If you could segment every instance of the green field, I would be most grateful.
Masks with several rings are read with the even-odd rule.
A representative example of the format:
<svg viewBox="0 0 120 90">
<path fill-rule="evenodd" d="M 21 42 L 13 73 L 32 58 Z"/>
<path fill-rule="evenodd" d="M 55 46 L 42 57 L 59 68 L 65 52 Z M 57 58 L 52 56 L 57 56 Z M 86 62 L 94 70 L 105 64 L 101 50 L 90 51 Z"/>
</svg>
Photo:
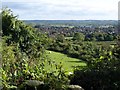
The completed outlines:
<svg viewBox="0 0 120 90">
<path fill-rule="evenodd" d="M 77 66 L 85 66 L 86 64 L 86 63 L 78 59 L 69 57 L 66 55 L 58 52 L 50 51 L 46 51 L 47 53 L 47 57 L 53 61 L 57 64 L 58 64 L 62 63 L 60 64 L 62 65 L 64 70 L 69 72 L 73 72 L 74 67 Z M 51 68 L 47 66 L 47 69 L 50 70 L 51 70 Z M 55 67 L 52 67 L 53 70 Z"/>
</svg>

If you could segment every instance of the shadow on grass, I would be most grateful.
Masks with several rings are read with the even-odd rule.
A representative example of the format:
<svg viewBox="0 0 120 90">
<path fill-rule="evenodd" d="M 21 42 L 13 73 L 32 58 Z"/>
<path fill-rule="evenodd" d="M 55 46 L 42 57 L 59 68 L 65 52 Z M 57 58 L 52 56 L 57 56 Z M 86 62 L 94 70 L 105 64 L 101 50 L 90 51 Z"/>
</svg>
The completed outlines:
<svg viewBox="0 0 120 90">
<path fill-rule="evenodd" d="M 66 61 L 68 62 L 79 63 L 85 63 L 82 61 Z"/>
<path fill-rule="evenodd" d="M 77 65 L 79 66 L 72 66 L 72 68 L 77 68 L 82 69 L 87 66 L 81 66 Z"/>
</svg>

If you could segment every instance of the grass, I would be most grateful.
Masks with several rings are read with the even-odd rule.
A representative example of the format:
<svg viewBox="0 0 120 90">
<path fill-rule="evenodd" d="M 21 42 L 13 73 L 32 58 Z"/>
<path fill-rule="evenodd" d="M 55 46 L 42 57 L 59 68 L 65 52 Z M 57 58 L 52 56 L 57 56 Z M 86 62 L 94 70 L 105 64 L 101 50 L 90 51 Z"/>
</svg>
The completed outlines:
<svg viewBox="0 0 120 90">
<path fill-rule="evenodd" d="M 73 72 L 74 67 L 77 66 L 85 66 L 86 64 L 86 63 L 78 59 L 69 57 L 66 55 L 58 52 L 50 51 L 46 51 L 47 55 L 47 57 L 53 61 L 57 64 L 60 64 L 61 62 L 61 66 L 62 65 L 64 70 L 69 72 Z M 54 67 L 51 68 L 47 66 L 47 69 L 50 70 L 52 70 L 56 68 Z"/>
</svg>

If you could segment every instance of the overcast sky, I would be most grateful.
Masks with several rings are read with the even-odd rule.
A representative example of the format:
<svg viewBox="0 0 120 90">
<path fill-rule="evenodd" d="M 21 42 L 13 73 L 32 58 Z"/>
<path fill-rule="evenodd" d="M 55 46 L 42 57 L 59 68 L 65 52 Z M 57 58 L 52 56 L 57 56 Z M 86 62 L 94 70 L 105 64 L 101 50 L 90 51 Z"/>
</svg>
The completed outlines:
<svg viewBox="0 0 120 90">
<path fill-rule="evenodd" d="M 23 0 L 18 1 L 16 0 L 7 0 L 3 2 L 2 3 L 3 7 L 8 6 L 6 7 L 11 8 L 15 15 L 19 15 L 19 19 L 30 20 L 117 20 L 118 18 L 118 1 L 120 0 L 31 0 L 27 1 Z"/>
</svg>

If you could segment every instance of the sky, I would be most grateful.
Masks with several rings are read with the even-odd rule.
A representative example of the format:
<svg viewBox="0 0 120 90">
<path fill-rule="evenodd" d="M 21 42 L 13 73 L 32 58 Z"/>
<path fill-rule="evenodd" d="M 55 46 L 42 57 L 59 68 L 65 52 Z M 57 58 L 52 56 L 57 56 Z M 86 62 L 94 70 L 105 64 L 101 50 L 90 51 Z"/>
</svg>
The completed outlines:
<svg viewBox="0 0 120 90">
<path fill-rule="evenodd" d="M 14 13 L 14 14 L 19 16 L 17 17 L 22 20 L 117 20 L 118 18 L 118 4 L 119 0 L 31 0 L 27 1 L 23 0 L 4 0 L 6 1 L 2 2 L 2 7 L 6 7 L 6 6 L 11 9 Z"/>
</svg>

